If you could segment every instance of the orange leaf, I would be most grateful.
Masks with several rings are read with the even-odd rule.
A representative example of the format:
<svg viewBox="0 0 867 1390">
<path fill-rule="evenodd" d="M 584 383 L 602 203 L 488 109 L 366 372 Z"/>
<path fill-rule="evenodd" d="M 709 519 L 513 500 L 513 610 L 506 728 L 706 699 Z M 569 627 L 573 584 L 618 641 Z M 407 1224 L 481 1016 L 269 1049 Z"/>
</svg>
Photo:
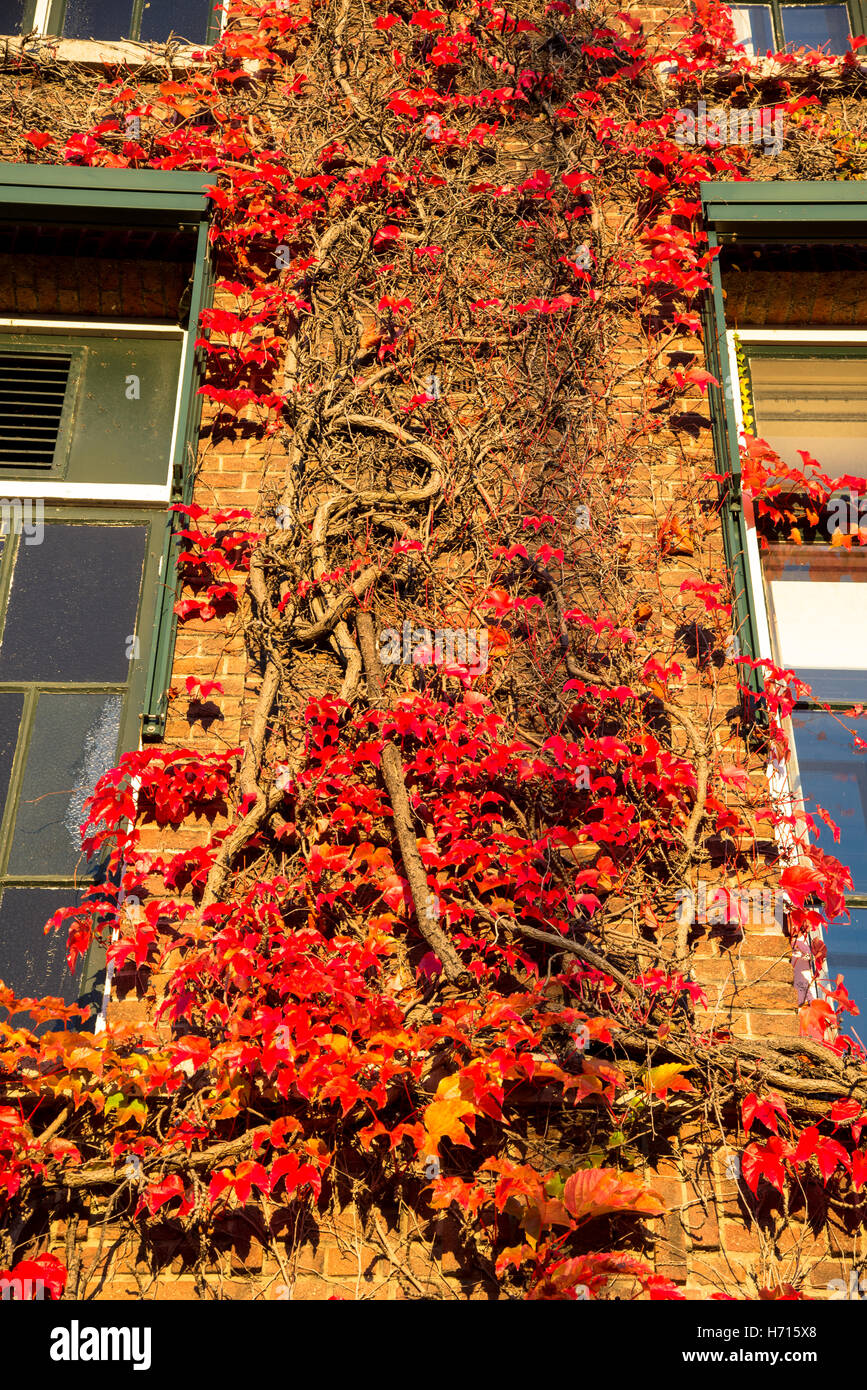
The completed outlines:
<svg viewBox="0 0 867 1390">
<path fill-rule="evenodd" d="M 427 1152 L 438 1155 L 440 1142 L 443 1137 L 450 1139 L 453 1143 L 469 1146 L 470 1142 L 461 1119 L 471 1118 L 475 1111 L 464 1099 L 436 1100 L 428 1106 L 424 1115 L 424 1124 L 429 1146 Z"/>
<path fill-rule="evenodd" d="M 659 1194 L 648 1188 L 640 1181 L 615 1169 L 600 1169 L 579 1170 L 566 1181 L 564 1192 L 564 1203 L 571 1216 L 580 1219 L 588 1219 L 614 1212 L 635 1212 L 654 1216 L 664 1210 L 664 1203 Z"/>
<path fill-rule="evenodd" d="M 686 1069 L 681 1064 L 673 1063 L 659 1065 L 650 1069 L 644 1078 L 644 1087 L 649 1094 L 657 1095 L 664 1099 L 669 1090 L 678 1091 L 693 1091 L 693 1087 L 680 1073 Z"/>
</svg>

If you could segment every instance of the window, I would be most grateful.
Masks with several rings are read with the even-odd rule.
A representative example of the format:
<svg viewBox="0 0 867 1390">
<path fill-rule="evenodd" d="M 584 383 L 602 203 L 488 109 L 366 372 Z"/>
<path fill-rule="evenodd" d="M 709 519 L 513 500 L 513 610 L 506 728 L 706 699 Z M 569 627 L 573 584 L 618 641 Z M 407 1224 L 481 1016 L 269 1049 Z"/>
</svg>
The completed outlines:
<svg viewBox="0 0 867 1390">
<path fill-rule="evenodd" d="M 215 41 L 219 34 L 222 10 L 218 0 L 0 0 L 0 30 L 7 34 L 26 34 L 34 31 L 47 36 L 61 36 L 69 39 L 113 41 L 127 39 L 148 43 L 163 43 L 171 36 L 181 42 L 203 44 Z"/>
<path fill-rule="evenodd" d="M 709 245 L 719 251 L 711 267 L 712 288 L 703 310 L 709 368 L 722 384 L 709 390 L 715 458 L 722 476 L 723 541 L 735 592 L 734 620 L 742 654 L 793 667 L 813 689 L 814 699 L 795 708 L 791 719 L 789 764 L 769 766 L 770 784 L 795 812 L 802 797 L 812 812 L 820 804 L 841 829 L 839 843 L 818 815 L 814 843 L 850 866 L 854 885 L 847 895 L 848 919 L 836 920 L 827 936 L 827 975 L 817 982 L 813 943 L 793 943 L 795 976 L 803 997 L 821 998 L 827 983 L 841 973 L 861 1016 L 843 1025 L 867 1041 L 867 764 L 858 740 L 867 743 L 865 721 L 855 713 L 867 691 L 867 651 L 863 643 L 867 591 L 867 500 L 853 496 L 854 478 L 867 476 L 867 328 L 842 327 L 855 316 L 844 291 L 847 272 L 860 281 L 867 272 L 867 190 L 855 181 L 745 181 L 700 185 Z M 789 471 L 777 518 L 759 517 L 742 485 L 739 434 L 745 419 L 750 433 L 766 438 Z M 832 482 L 818 506 L 807 507 L 807 466 L 797 450 L 806 448 Z M 761 714 L 761 680 L 746 666 L 742 679 L 753 688 L 743 711 L 749 719 Z M 776 835 L 783 860 L 798 857 L 793 825 L 778 825 Z"/>
<path fill-rule="evenodd" d="M 0 821 L 0 977 L 23 994 L 81 995 L 67 968 L 62 935 L 43 936 L 42 927 L 57 908 L 74 904 L 81 887 L 99 880 L 102 866 L 83 859 L 78 831 L 85 801 L 100 774 L 113 764 L 121 747 L 136 746 L 143 686 L 142 645 L 153 626 L 164 521 L 162 513 L 135 511 L 105 513 L 33 506 L 22 509 L 30 524 L 24 529 L 9 525 L 0 560 Z M 83 991 L 93 990 L 93 967 Z"/>
<path fill-rule="evenodd" d="M 207 176 L 0 165 L 0 977 L 20 995 L 57 995 L 97 1011 L 103 962 L 96 951 L 74 977 L 67 968 L 63 933 L 43 934 L 44 924 L 58 908 L 77 905 L 87 887 L 104 879 L 105 864 L 86 861 L 78 836 L 85 802 L 99 777 L 126 750 L 161 732 L 172 646 L 177 514 L 167 512 L 171 501 L 190 501 L 197 422 L 193 339 L 206 289 Z"/>
<path fill-rule="evenodd" d="M 46 322 L 30 332 L 0 332 L 0 487 L 6 478 L 35 477 L 48 481 L 63 479 L 91 489 L 99 484 L 166 487 L 184 335 L 181 329 L 110 328 L 101 325 L 57 326 Z M 117 449 L 116 428 L 119 416 L 136 419 L 121 451 Z"/>
<path fill-rule="evenodd" d="M 867 699 L 867 547 L 857 544 L 860 500 L 845 487 L 833 493 L 821 512 L 811 512 L 795 477 L 779 500 L 787 521 L 764 527 L 765 548 L 760 552 L 762 594 L 773 660 L 796 673 L 811 687 L 814 699 L 799 701 L 791 715 L 789 777 L 790 787 L 816 821 L 818 847 L 850 867 L 854 886 L 847 895 L 850 923 L 834 926 L 827 938 L 827 973 L 831 981 L 843 973 L 847 988 L 867 1018 L 867 745 L 863 720 L 846 715 Z M 867 334 L 832 330 L 745 330 L 728 338 L 739 369 L 741 391 L 754 423 L 752 433 L 769 443 L 790 470 L 806 479 L 813 473 L 799 452 L 807 451 L 831 480 L 847 475 L 867 477 Z M 839 842 L 817 809 L 825 811 L 840 830 Z M 798 543 L 787 540 L 793 522 L 797 523 Z"/>
<path fill-rule="evenodd" d="M 749 57 L 763 57 L 770 53 L 820 50 L 829 56 L 843 56 L 850 50 L 850 36 L 862 33 L 864 27 L 859 0 L 843 3 L 788 4 L 775 0 L 771 4 L 731 6 L 736 38 Z"/>
</svg>

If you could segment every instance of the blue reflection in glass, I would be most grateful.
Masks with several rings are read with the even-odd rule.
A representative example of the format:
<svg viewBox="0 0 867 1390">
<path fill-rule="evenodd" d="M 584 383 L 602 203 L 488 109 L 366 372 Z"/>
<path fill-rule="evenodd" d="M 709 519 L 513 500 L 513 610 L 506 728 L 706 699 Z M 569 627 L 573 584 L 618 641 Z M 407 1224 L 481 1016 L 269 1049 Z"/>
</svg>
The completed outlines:
<svg viewBox="0 0 867 1390">
<path fill-rule="evenodd" d="M 119 40 L 130 36 L 131 28 L 132 0 L 67 0 L 63 26 L 63 36 L 74 39 Z"/>
<path fill-rule="evenodd" d="M 811 711 L 794 711 L 792 719 L 802 790 L 809 812 L 819 803 L 839 826 L 841 840 L 836 844 L 829 828 L 819 820 L 819 846 L 823 851 L 836 857 L 851 869 L 855 893 L 867 892 L 867 754 L 854 752 L 853 734 L 863 738 L 867 730 L 862 721 L 854 720 L 846 721 L 828 713 Z"/>
<path fill-rule="evenodd" d="M 851 922 L 832 923 L 825 933 L 828 975 L 832 986 L 836 983 L 836 977 L 842 973 L 847 991 L 861 1012 L 858 1016 L 842 1015 L 841 1022 L 846 1031 L 853 1030 L 867 1042 L 867 909 L 851 908 Z"/>
<path fill-rule="evenodd" d="M 761 56 L 776 51 L 770 7 L 763 5 L 736 5 L 731 8 L 737 43 L 742 46 L 749 56 Z"/>
<path fill-rule="evenodd" d="M 800 48 L 819 49 L 830 55 L 842 55 L 849 51 L 850 29 L 846 4 L 801 6 L 787 5 L 781 6 L 784 41 L 787 52 Z"/>
<path fill-rule="evenodd" d="M 186 40 L 192 43 L 205 43 L 211 8 L 210 0 L 145 0 L 142 13 L 140 38 L 144 42 L 165 42 L 172 32 L 178 40 Z"/>
</svg>

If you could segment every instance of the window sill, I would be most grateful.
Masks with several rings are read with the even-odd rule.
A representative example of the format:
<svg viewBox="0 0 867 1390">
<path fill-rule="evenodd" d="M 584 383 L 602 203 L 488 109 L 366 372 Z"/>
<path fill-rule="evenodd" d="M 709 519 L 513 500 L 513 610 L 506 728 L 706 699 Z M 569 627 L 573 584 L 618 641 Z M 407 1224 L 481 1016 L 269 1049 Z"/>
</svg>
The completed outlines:
<svg viewBox="0 0 867 1390">
<path fill-rule="evenodd" d="M 168 44 L 147 44 L 130 40 L 78 40 L 36 35 L 25 37 L 0 35 L 0 44 L 5 44 L 7 57 L 14 54 L 40 59 L 89 65 L 117 65 L 141 67 L 149 65 L 158 65 L 171 68 L 199 66 L 199 61 L 193 55 L 207 50 L 208 44 L 172 44 L 170 54 Z"/>
<path fill-rule="evenodd" d="M 746 76 L 753 80 L 779 79 L 784 77 L 790 81 L 814 80 L 816 76 L 831 76 L 839 72 L 843 59 L 839 57 L 824 58 L 815 64 L 807 64 L 802 56 L 781 54 L 776 56 L 757 58 L 745 58 L 749 65 L 748 69 L 742 69 L 733 62 L 702 74 L 705 81 L 712 81 L 715 77 L 727 82 L 735 78 L 739 80 Z M 670 87 L 672 75 L 678 70 L 674 64 L 663 64 L 656 67 L 663 87 Z M 867 75 L 867 63 L 856 59 L 853 70 Z"/>
</svg>

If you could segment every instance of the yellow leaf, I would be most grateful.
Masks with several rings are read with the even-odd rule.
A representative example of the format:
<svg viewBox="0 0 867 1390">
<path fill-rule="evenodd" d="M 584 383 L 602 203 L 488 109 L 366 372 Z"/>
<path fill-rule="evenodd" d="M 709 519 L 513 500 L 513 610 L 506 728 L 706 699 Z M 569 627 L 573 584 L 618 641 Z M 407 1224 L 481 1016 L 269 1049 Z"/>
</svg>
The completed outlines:
<svg viewBox="0 0 867 1390">
<path fill-rule="evenodd" d="M 476 1108 L 472 1105 L 473 1089 L 473 1083 L 471 1078 L 464 1073 L 458 1072 L 441 1079 L 436 1090 L 436 1096 L 438 1100 L 447 1100 L 462 1099 L 470 1104 L 464 1108 Z"/>
<path fill-rule="evenodd" d="M 432 1155 L 439 1154 L 439 1144 L 442 1138 L 449 1138 L 454 1144 L 469 1145 L 470 1141 L 462 1121 L 474 1113 L 463 1099 L 435 1100 L 425 1109 L 424 1122 L 428 1147 L 426 1151 Z"/>
<path fill-rule="evenodd" d="M 667 1063 L 651 1068 L 644 1077 L 644 1085 L 648 1094 L 657 1095 L 664 1098 L 669 1090 L 680 1091 L 693 1091 L 693 1087 L 680 1073 L 690 1069 L 684 1065 L 673 1063 Z"/>
<path fill-rule="evenodd" d="M 379 1030 L 370 1037 L 369 1042 L 371 1047 L 376 1044 L 388 1046 L 396 1049 L 400 1048 L 405 1049 L 411 1047 L 413 1040 L 411 1036 L 403 1030 L 397 1029 L 393 1030 Z"/>
</svg>

